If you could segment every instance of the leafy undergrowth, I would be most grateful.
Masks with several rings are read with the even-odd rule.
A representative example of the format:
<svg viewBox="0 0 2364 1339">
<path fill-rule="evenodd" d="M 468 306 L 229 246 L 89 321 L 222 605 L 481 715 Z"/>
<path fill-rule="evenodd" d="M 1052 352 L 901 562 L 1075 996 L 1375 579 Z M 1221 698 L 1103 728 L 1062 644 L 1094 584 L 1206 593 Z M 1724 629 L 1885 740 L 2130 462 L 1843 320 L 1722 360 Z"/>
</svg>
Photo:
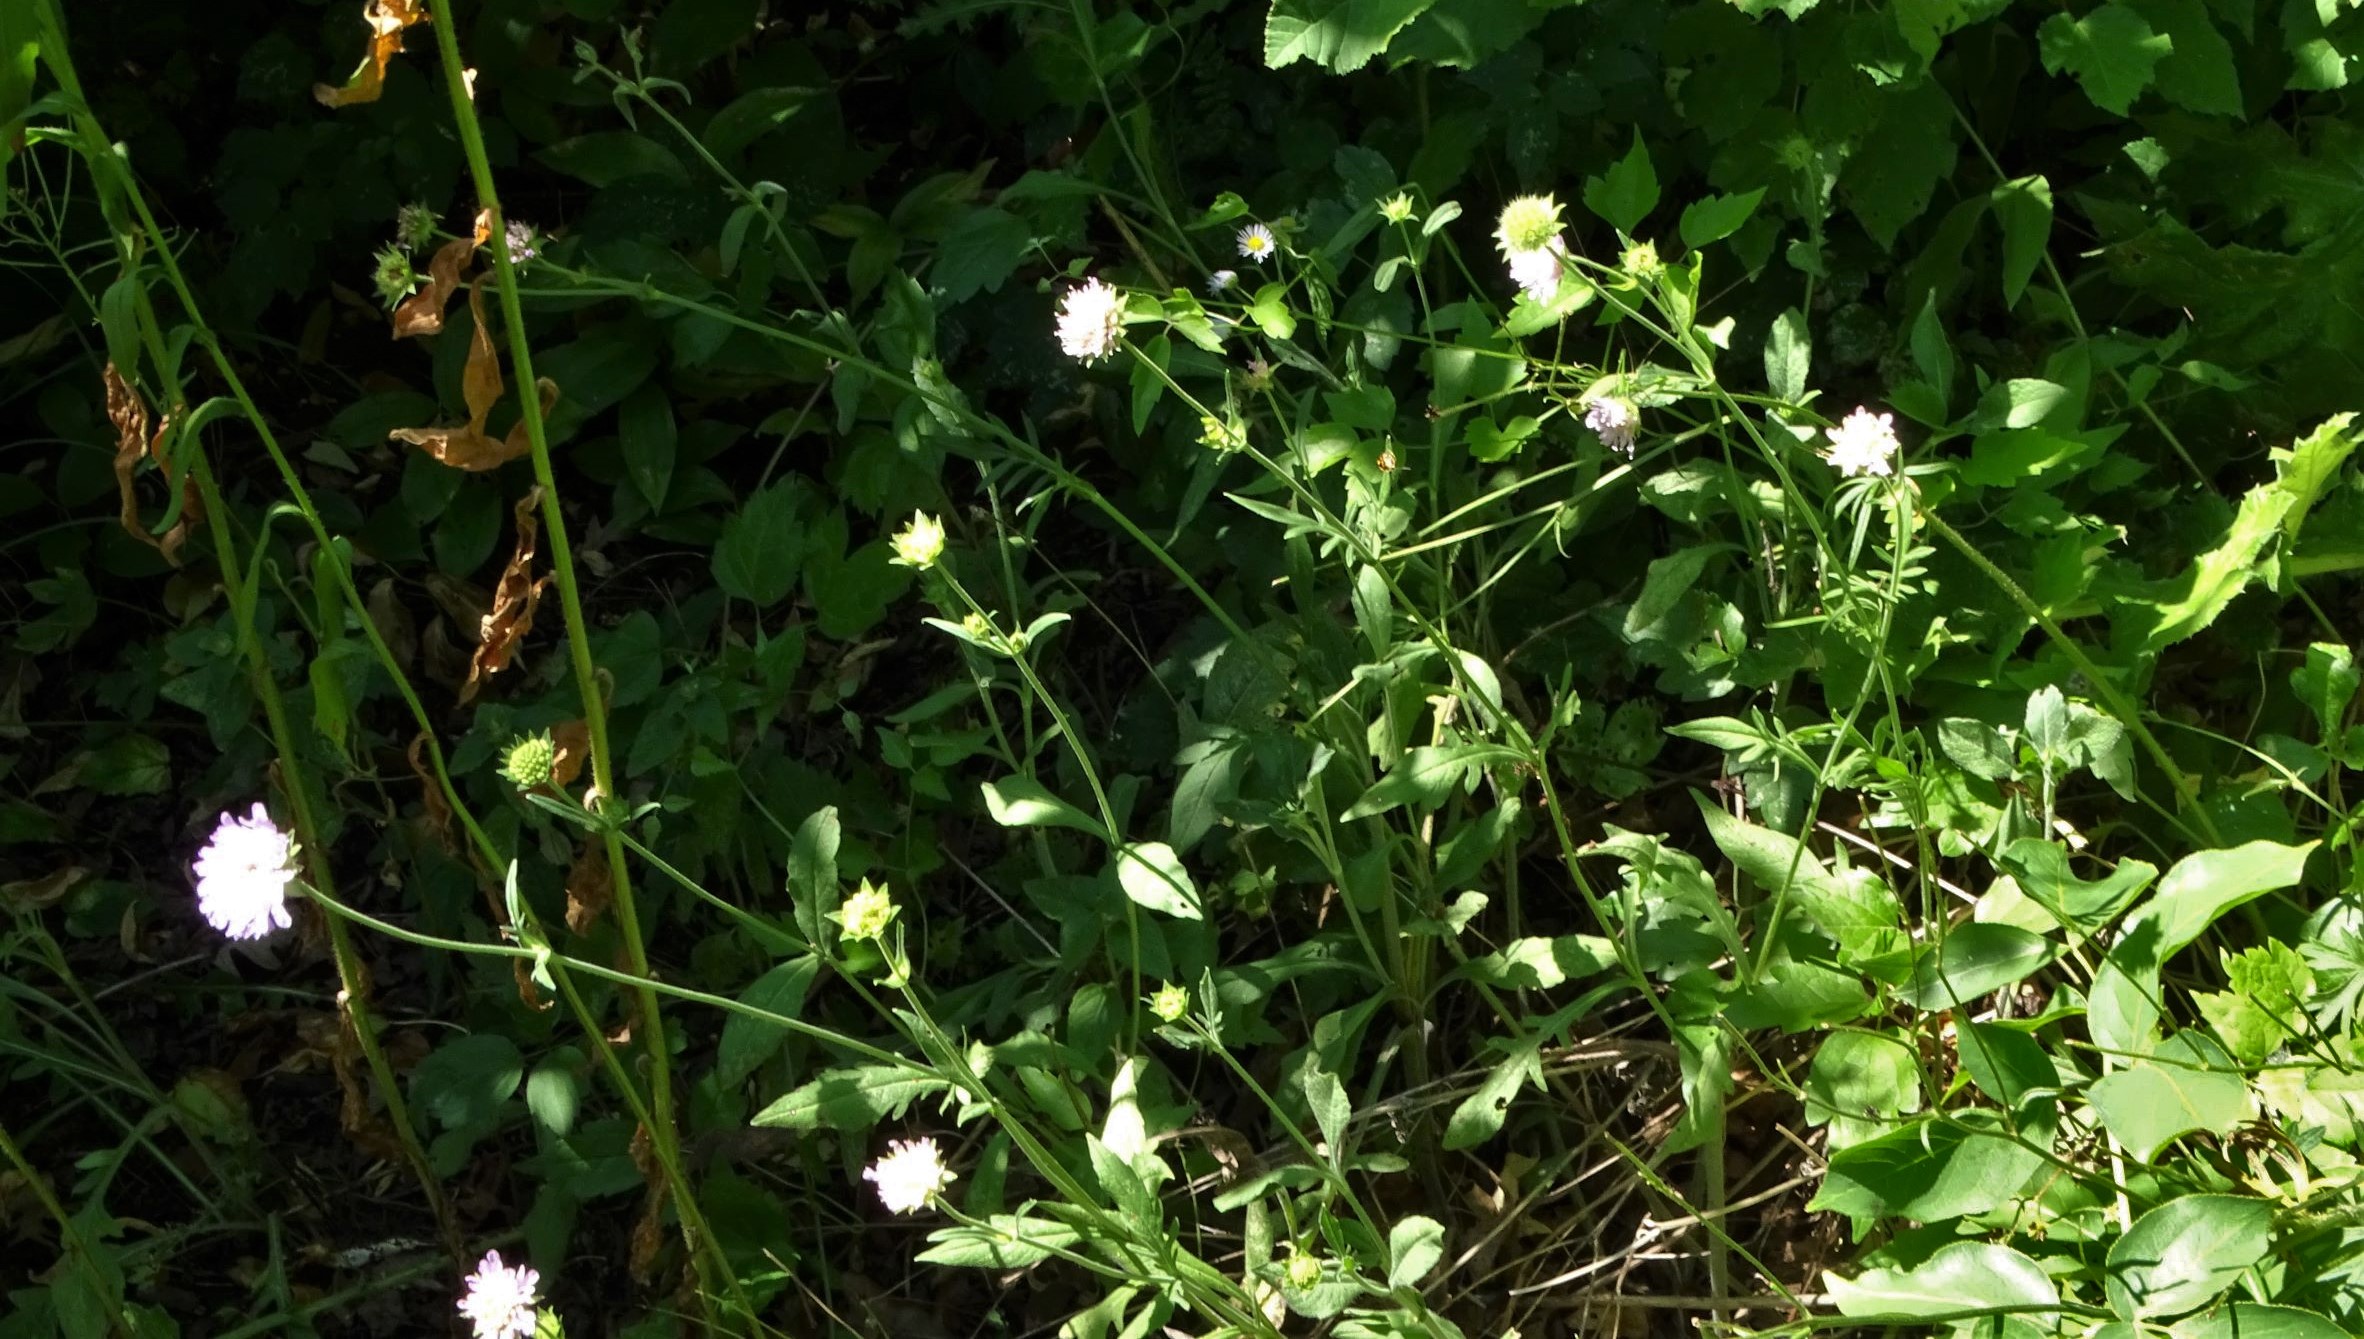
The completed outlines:
<svg viewBox="0 0 2364 1339">
<path fill-rule="evenodd" d="M 2347 100 L 2364 14 L 2336 0 L 2109 0 L 2097 6 L 1493 0 L 768 6 L 753 0 L 408 0 L 178 9 L 0 0 L 0 111 L 9 116 L 0 510 L 12 624 L 0 664 L 0 1336 L 516 1334 L 1591 1336 L 1902 1328 L 1965 1335 L 2311 1339 L 2364 1329 L 2356 1030 L 2364 941 L 2354 845 L 2364 428 L 2364 138 Z"/>
</svg>

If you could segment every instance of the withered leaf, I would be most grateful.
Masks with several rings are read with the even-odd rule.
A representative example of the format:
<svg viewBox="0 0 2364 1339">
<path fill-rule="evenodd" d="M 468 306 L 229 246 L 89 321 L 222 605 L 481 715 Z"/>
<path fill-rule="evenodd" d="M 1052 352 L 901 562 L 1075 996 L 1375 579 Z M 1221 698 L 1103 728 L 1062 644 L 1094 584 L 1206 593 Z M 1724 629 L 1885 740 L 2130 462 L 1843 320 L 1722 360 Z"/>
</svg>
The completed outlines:
<svg viewBox="0 0 2364 1339">
<path fill-rule="evenodd" d="M 528 454 L 531 448 L 523 417 L 502 440 L 490 437 L 485 430 L 486 423 L 505 386 L 485 316 L 481 275 L 470 287 L 470 304 L 476 325 L 463 375 L 463 396 L 469 410 L 469 421 L 456 428 L 393 429 L 390 439 L 421 447 L 443 464 L 471 472 L 487 471 Z M 536 386 L 544 415 L 555 407 L 559 391 L 555 383 L 542 378 Z"/>
<path fill-rule="evenodd" d="M 427 732 L 421 731 L 412 740 L 406 752 L 409 764 L 422 786 L 423 809 L 429 827 L 442 849 L 448 853 L 456 849 L 451 830 L 452 811 L 437 779 L 425 762 L 424 751 L 430 740 Z"/>
<path fill-rule="evenodd" d="M 569 786 L 578 778 L 589 756 L 590 746 L 587 722 L 581 718 L 556 726 L 551 733 L 555 749 L 551 779 L 553 785 L 562 788 Z"/>
<path fill-rule="evenodd" d="M 534 577 L 531 570 L 538 546 L 538 507 L 544 491 L 538 484 L 516 503 L 515 514 L 516 546 L 495 590 L 492 607 L 481 620 L 479 644 L 459 696 L 462 704 L 472 700 L 485 678 L 507 666 L 519 641 L 530 631 L 541 591 L 550 577 Z"/>
<path fill-rule="evenodd" d="M 153 458 L 161 469 L 166 464 L 163 446 L 173 421 L 169 415 L 150 435 L 148 411 L 142 398 L 110 362 L 103 371 L 108 413 L 118 435 L 113 465 L 119 493 L 121 523 L 128 534 L 156 549 L 175 567 L 192 526 L 203 519 L 203 504 L 194 478 L 184 475 L 180 481 L 182 500 L 178 515 L 162 537 L 153 534 L 141 521 L 134 480 L 142 457 Z"/>
<path fill-rule="evenodd" d="M 586 840 L 580 848 L 566 881 L 567 903 L 566 920 L 570 930 L 577 934 L 587 934 L 614 899 L 613 873 L 602 842 Z"/>
<path fill-rule="evenodd" d="M 407 27 L 430 20 L 423 0 L 367 0 L 363 13 L 372 34 L 370 48 L 352 77 L 341 87 L 316 83 L 313 95 L 322 105 L 333 108 L 376 100 L 381 96 L 387 67 L 393 55 L 404 50 L 402 33 Z"/>
<path fill-rule="evenodd" d="M 441 246 L 430 259 L 426 286 L 397 306 L 393 314 L 393 336 L 397 338 L 436 333 L 442 329 L 449 298 L 462 282 L 461 273 L 469 262 L 475 249 L 488 240 L 490 235 L 490 211 L 479 211 L 472 238 L 455 238 Z"/>
</svg>

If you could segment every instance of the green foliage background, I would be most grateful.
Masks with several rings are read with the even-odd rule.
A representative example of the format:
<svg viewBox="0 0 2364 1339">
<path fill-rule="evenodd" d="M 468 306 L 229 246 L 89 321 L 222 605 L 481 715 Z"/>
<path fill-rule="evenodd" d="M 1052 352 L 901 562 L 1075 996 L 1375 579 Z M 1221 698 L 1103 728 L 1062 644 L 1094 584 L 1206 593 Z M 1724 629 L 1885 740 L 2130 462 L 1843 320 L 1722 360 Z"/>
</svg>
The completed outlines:
<svg viewBox="0 0 2364 1339">
<path fill-rule="evenodd" d="M 2354 861 L 2364 329 L 2364 131 L 2351 104 L 2364 19 L 2346 0 L 2109 0 L 2102 4 L 1369 0 L 784 5 L 751 0 L 458 0 L 406 34 L 376 101 L 322 107 L 368 37 L 353 5 L 0 2 L 0 113 L 11 119 L 0 499 L 12 626 L 0 669 L 0 1052 L 12 1249 L 0 1335 L 348 1333 L 449 1323 L 451 1285 L 486 1244 L 532 1259 L 576 1332 L 1484 1335 L 1637 1332 L 1674 1316 L 1757 1334 L 1887 1324 L 1982 1334 L 2334 1335 L 2362 1326 L 2354 1025 L 2364 954 Z M 191 913 L 185 863 L 217 813 L 261 800 L 300 832 L 315 896 L 264 950 L 229 950 Z M 464 236 L 490 182 L 536 249 L 483 248 L 441 334 L 393 340 L 370 273 L 408 203 Z M 388 433 L 464 420 L 477 309 L 510 374 L 492 425 L 535 449 L 495 470 L 455 471 Z M 461 692 L 503 564 L 538 506 L 551 585 L 515 666 Z M 1561 205 L 1570 278 L 1540 301 L 1505 278 L 1492 220 L 1523 193 Z M 858 1174 L 895 1138 L 935 1136 L 961 1178 L 923 1221 L 885 1215 Z M 1053 339 L 1059 304 L 1089 275 L 1129 294 L 1124 351 L 1084 365 Z M 1826 431 L 1860 404 L 1895 416 L 1901 477 L 1850 481 L 1825 463 Z M 593 721 L 581 780 L 523 790 L 502 768 L 513 741 Z M 118 495 L 108 364 L 171 426 Z M 852 933 L 842 902 L 865 879 L 899 907 L 885 940 Z M 915 510 L 951 531 L 940 566 L 895 561 Z M 1604 398 L 1641 417 L 1630 453 L 1586 425 Z M 1281 242 L 1261 265 L 1234 245 L 1252 221 Z M 520 351 L 559 394 L 533 415 Z"/>
</svg>

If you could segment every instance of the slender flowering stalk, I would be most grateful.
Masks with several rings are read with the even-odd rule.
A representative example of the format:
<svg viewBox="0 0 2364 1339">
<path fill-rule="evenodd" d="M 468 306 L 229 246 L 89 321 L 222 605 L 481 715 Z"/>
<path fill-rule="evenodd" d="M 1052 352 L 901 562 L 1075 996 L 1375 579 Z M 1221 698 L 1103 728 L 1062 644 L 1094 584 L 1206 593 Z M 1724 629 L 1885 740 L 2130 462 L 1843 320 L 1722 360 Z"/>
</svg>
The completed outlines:
<svg viewBox="0 0 2364 1339">
<path fill-rule="evenodd" d="M 1262 223 L 1253 223 L 1241 229 L 1236 236 L 1238 253 L 1242 258 L 1259 263 L 1271 258 L 1277 251 L 1277 242 L 1270 228 Z"/>
<path fill-rule="evenodd" d="M 1889 413 L 1874 414 L 1866 408 L 1859 407 L 1837 426 L 1826 431 L 1830 446 L 1825 457 L 1843 476 L 1854 477 L 1866 475 L 1888 477 L 1893 474 L 1893 462 L 1901 447 Z"/>
<path fill-rule="evenodd" d="M 286 887 L 296 876 L 293 841 L 271 819 L 263 805 L 256 803 L 244 819 L 225 812 L 193 864 L 200 914 L 217 930 L 232 939 L 257 939 L 292 924 L 286 905 Z"/>
<path fill-rule="evenodd" d="M 945 1167 L 933 1137 L 912 1141 L 892 1141 L 889 1152 L 863 1173 L 863 1178 L 876 1185 L 882 1202 L 892 1213 L 903 1214 L 918 1212 L 947 1188 L 956 1177 Z"/>
<path fill-rule="evenodd" d="M 457 1303 L 458 1312 L 470 1322 L 476 1339 L 530 1339 L 535 1334 L 538 1272 L 529 1266 L 506 1266 L 498 1251 L 489 1251 L 466 1281 L 466 1291 Z"/>
<path fill-rule="evenodd" d="M 1068 290 L 1061 300 L 1057 320 L 1057 335 L 1063 352 L 1087 364 L 1105 359 L 1115 352 L 1120 342 L 1124 316 L 1124 297 L 1120 292 L 1095 277 Z"/>
</svg>

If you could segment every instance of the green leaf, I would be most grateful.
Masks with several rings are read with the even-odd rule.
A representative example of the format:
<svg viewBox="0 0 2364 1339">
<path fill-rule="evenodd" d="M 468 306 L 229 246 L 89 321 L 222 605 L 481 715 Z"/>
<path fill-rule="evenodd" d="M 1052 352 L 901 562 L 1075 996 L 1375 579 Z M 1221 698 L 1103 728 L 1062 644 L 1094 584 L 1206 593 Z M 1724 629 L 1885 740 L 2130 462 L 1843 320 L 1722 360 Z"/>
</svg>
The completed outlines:
<svg viewBox="0 0 2364 1339">
<path fill-rule="evenodd" d="M 632 178 L 651 177 L 682 185 L 690 178 L 676 155 L 653 139 L 631 131 L 601 131 L 558 141 L 533 153 L 536 160 L 555 171 L 601 188 Z"/>
<path fill-rule="evenodd" d="M 723 1088 L 735 1088 L 777 1053 L 789 1033 L 788 1027 L 735 1011 L 726 1015 L 717 1050 L 715 1082 Z M 804 999 L 819 971 L 819 958 L 807 955 L 775 966 L 755 980 L 738 999 L 744 1005 L 786 1017 L 799 1017 Z"/>
<path fill-rule="evenodd" d="M 678 430 L 670 398 L 655 384 L 645 384 L 624 400 L 619 411 L 619 440 L 628 476 L 654 513 L 662 513 L 676 463 Z"/>
<path fill-rule="evenodd" d="M 1264 57 L 1267 68 L 1278 69 L 1300 59 L 1314 60 L 1336 74 L 1355 71 L 1386 50 L 1395 35 L 1431 6 L 1436 0 L 1274 0 L 1266 20 Z"/>
<path fill-rule="evenodd" d="M 711 559 L 714 578 L 725 593 L 766 608 L 784 599 L 797 584 L 806 546 L 805 533 L 810 494 L 799 480 L 787 480 L 767 487 L 750 498 L 742 509 L 725 523 Z"/>
<path fill-rule="evenodd" d="M 2272 1251 L 2273 1208 L 2261 1200 L 2220 1194 L 2188 1194 L 2172 1200 L 2142 1215 L 2108 1250 L 2106 1286 L 2114 1309 L 2128 1319 L 2176 1315 L 2198 1308 L 2229 1290 L 2244 1270 L 2264 1259 Z"/>
<path fill-rule="evenodd" d="M 699 137 L 716 159 L 728 164 L 747 147 L 780 127 L 822 93 L 818 88 L 795 86 L 769 86 L 750 89 L 722 108 L 706 125 Z"/>
<path fill-rule="evenodd" d="M 2048 1333 L 2057 1318 L 2052 1312 L 2025 1310 L 2055 1306 L 2059 1300 L 2058 1288 L 2035 1260 L 2005 1246 L 1974 1242 L 1956 1242 L 1938 1250 L 1920 1264 L 1908 1269 L 1879 1268 L 1867 1270 L 1853 1279 L 1827 1275 L 1828 1298 L 1842 1315 L 1858 1319 L 1961 1321 L 2002 1312 Z"/>
<path fill-rule="evenodd" d="M 2088 1089 L 2087 1098 L 2106 1128 L 2135 1160 L 2148 1161 L 2173 1138 L 2196 1131 L 2222 1136 L 2253 1114 L 2248 1088 L 2229 1055 L 2211 1039 L 2189 1029 L 2165 1040 L 2149 1057 L 2124 1070 L 2103 1076 Z"/>
<path fill-rule="evenodd" d="M 2305 518 L 2335 484 L 2348 457 L 2364 442 L 2364 429 L 2355 429 L 2357 415 L 2351 412 L 2334 415 L 2286 451 L 2278 448 L 2269 453 L 2277 467 L 2276 491 L 2290 499 L 2281 519 L 2286 539 L 2297 540 Z"/>
<path fill-rule="evenodd" d="M 1755 211 L 1764 194 L 1764 188 L 1757 188 L 1740 194 L 1711 196 L 1697 201 L 1684 209 L 1677 229 L 1685 246 L 1694 250 L 1730 236 L 1746 224 Z"/>
<path fill-rule="evenodd" d="M 2056 12 L 2038 28 L 2039 51 L 2046 70 L 2056 75 L 2065 71 L 2075 77 L 2095 106 L 2124 117 L 2140 93 L 2152 84 L 2157 65 L 2173 50 L 2173 40 L 2156 32 L 2133 7 L 2111 0 L 2078 19 Z"/>
<path fill-rule="evenodd" d="M 1895 1036 L 1843 1029 L 1830 1034 L 1817 1050 L 1809 1076 L 1802 1086 L 1802 1101 L 1808 1125 L 1830 1125 L 1830 1147 L 1835 1151 L 1892 1129 L 1898 1117 L 1923 1107 L 1918 1058 L 1911 1047 Z"/>
<path fill-rule="evenodd" d="M 1979 1090 L 2004 1107 L 2016 1110 L 2031 1092 L 2057 1089 L 2060 1081 L 2056 1068 L 2039 1043 L 2025 1032 L 2005 1025 L 1971 1022 L 1963 1032 L 1958 1049 L 1964 1067 Z"/>
<path fill-rule="evenodd" d="M 1517 989 L 1552 989 L 1570 980 L 1597 975 L 1616 965 L 1617 959 L 1612 941 L 1599 936 L 1577 934 L 1554 937 L 1527 937 L 1513 940 L 1497 951 L 1469 961 L 1465 969 L 1472 978 L 1493 986 Z"/>
<path fill-rule="evenodd" d="M 1351 1113 L 1349 1099 L 1337 1076 L 1317 1066 L 1309 1066 L 1303 1073 L 1302 1083 L 1310 1109 L 1314 1116 L 1324 1142 L 1328 1144 L 1334 1156 L 1342 1154 L 1342 1142 Z"/>
<path fill-rule="evenodd" d="M 1029 225 L 1022 219 L 997 207 L 968 208 L 944 234 L 928 279 L 948 302 L 959 303 L 981 292 L 998 292 L 1028 254 L 1033 240 Z"/>
<path fill-rule="evenodd" d="M 1463 1101 L 1450 1116 L 1442 1143 L 1446 1150 L 1465 1149 L 1483 1142 L 1501 1129 L 1511 1103 L 1526 1084 L 1542 1084 L 1542 1070 L 1539 1056 L 1540 1036 L 1508 1044 L 1509 1055 L 1492 1070 L 1476 1091 Z"/>
<path fill-rule="evenodd" d="M 1119 886 L 1138 905 L 1183 919 L 1200 921 L 1203 915 L 1199 890 L 1173 848 L 1162 842 L 1133 842 L 1118 848 L 1114 863 Z"/>
<path fill-rule="evenodd" d="M 1155 407 L 1166 391 L 1167 383 L 1166 371 L 1171 364 L 1172 346 L 1170 337 L 1162 332 L 1140 347 L 1143 357 L 1131 360 L 1132 366 L 1129 374 L 1132 430 L 1138 436 L 1144 432 Z"/>
<path fill-rule="evenodd" d="M 1842 962 L 1859 962 L 1903 946 L 1902 912 L 1893 892 L 1874 877 L 1857 870 L 1843 878 L 1831 872 L 1794 837 L 1738 819 L 1694 791 L 1694 799 L 1717 846 L 1770 897 L 1782 896 L 1840 946 Z"/>
<path fill-rule="evenodd" d="M 1538 434 L 1541 424 L 1534 416 L 1520 415 L 1506 425 L 1498 426 L 1488 417 L 1473 417 L 1468 428 L 1468 444 L 1471 457 L 1477 461 L 1489 463 L 1507 459 Z"/>
<path fill-rule="evenodd" d="M 1287 305 L 1288 286 L 1277 282 L 1263 285 L 1256 293 L 1246 309 L 1246 313 L 1261 330 L 1279 340 L 1290 340 L 1296 329 L 1296 318 Z"/>
<path fill-rule="evenodd" d="M 1823 1184 L 1808 1208 L 1844 1213 L 1859 1219 L 1909 1218 L 1931 1223 L 1990 1210 L 2010 1202 L 2046 1162 L 2043 1154 L 2009 1135 L 1999 1113 L 1972 1107 L 1955 1112 L 1948 1120 L 1923 1120 L 1831 1154 Z"/>
<path fill-rule="evenodd" d="M 1769 391 L 1781 400 L 1794 403 L 1803 399 L 1810 372 L 1812 343 L 1805 315 L 1795 307 L 1782 312 L 1772 323 L 1764 349 L 1764 371 Z"/>
<path fill-rule="evenodd" d="M 1637 128 L 1628 154 L 1601 176 L 1587 178 L 1583 188 L 1583 200 L 1587 208 L 1629 237 L 1659 201 L 1660 190 L 1650 157 Z"/>
<path fill-rule="evenodd" d="M 2015 306 L 2042 259 L 2054 219 L 2053 195 L 2048 180 L 2039 175 L 2015 179 L 1994 188 L 1990 195 L 1990 206 L 2003 235 L 2001 278 L 2005 307 Z"/>
<path fill-rule="evenodd" d="M 1397 1221 L 1390 1229 L 1387 1284 L 1391 1289 L 1417 1287 L 1443 1258 L 1445 1243 L 1445 1228 L 1434 1219 L 1420 1215 L 1413 1215 Z"/>
<path fill-rule="evenodd" d="M 1952 106 L 1941 84 L 1926 79 L 1914 89 L 1887 92 L 1878 98 L 1879 119 L 1841 171 L 1838 188 L 1849 210 L 1883 249 L 1892 249 L 1901 230 L 1927 210 L 1939 182 L 1951 175 L 1958 155 Z"/>
<path fill-rule="evenodd" d="M 2235 1300 L 2206 1315 L 2180 1321 L 2168 1331 L 2172 1339 L 2345 1339 L 2349 1331 L 2316 1313 L 2292 1307 Z"/>
<path fill-rule="evenodd" d="M 1010 1270 L 1025 1269 L 1075 1245 L 1082 1237 L 1078 1230 L 1053 1221 L 1019 1215 L 996 1214 L 986 1218 L 981 1226 L 957 1226 L 940 1228 L 930 1234 L 931 1247 L 916 1256 L 920 1262 L 951 1267 Z"/>
<path fill-rule="evenodd" d="M 1621 631 L 1628 642 L 1643 641 L 1671 613 L 1702 575 L 1708 562 L 1723 553 L 1737 551 L 1737 545 L 1717 542 L 1691 545 L 1650 562 L 1640 594 L 1626 612 Z"/>
<path fill-rule="evenodd" d="M 411 1099 L 449 1129 L 488 1129 L 524 1078 L 524 1059 L 513 1041 L 495 1032 L 462 1035 L 444 1043 L 417 1065 L 410 1075 Z"/>
<path fill-rule="evenodd" d="M 526 1102 L 537 1123 L 551 1135 L 563 1138 L 572 1131 L 578 1111 L 583 1088 L 582 1080 L 571 1065 L 555 1060 L 545 1060 L 534 1068 L 526 1083 Z"/>
<path fill-rule="evenodd" d="M 1032 778 L 1014 775 L 997 782 L 984 784 L 980 789 L 991 817 L 1004 827 L 1056 826 L 1089 833 L 1107 839 L 1109 835 L 1101 823 L 1057 796 Z"/>
<path fill-rule="evenodd" d="M 1946 932 L 1942 945 L 1926 945 L 1914 956 L 1912 980 L 1899 990 L 1899 997 L 1916 1008 L 1933 1012 L 1960 1008 L 2022 979 L 2050 961 L 2060 949 L 2053 941 L 2015 926 L 1974 921 Z"/>
<path fill-rule="evenodd" d="M 1412 748 L 1339 817 L 1346 823 L 1382 814 L 1407 803 L 1430 810 L 1443 804 L 1448 795 L 1466 780 L 1470 768 L 1516 760 L 1516 752 L 1499 745 L 1461 744 Z"/>
<path fill-rule="evenodd" d="M 171 784 L 171 757 L 167 745 L 144 733 L 121 734 L 76 759 L 74 767 L 77 783 L 101 795 L 118 796 L 151 795 L 164 793 Z"/>
<path fill-rule="evenodd" d="M 2205 0 L 2126 0 L 2147 23 L 2171 42 L 2171 51 L 2156 65 L 2156 85 L 2163 98 L 2186 110 L 2207 115 L 2240 117 L 2243 104 L 2235 53 L 2212 20 Z"/>
<path fill-rule="evenodd" d="M 886 1119 L 898 1117 L 919 1098 L 950 1090 L 949 1082 L 906 1065 L 867 1065 L 831 1071 L 775 1101 L 751 1118 L 753 1125 L 810 1131 L 824 1128 L 850 1132 L 863 1131 Z"/>
<path fill-rule="evenodd" d="M 837 861 L 841 840 L 841 825 L 836 807 L 824 805 L 803 819 L 791 841 L 786 881 L 797 925 L 807 944 L 821 945 L 830 924 L 827 915 L 837 909 L 840 900 Z"/>
<path fill-rule="evenodd" d="M 2347 646 L 2331 643 L 2315 643 L 2308 646 L 2302 666 L 2290 673 L 2289 682 L 2294 694 L 2313 713 L 2324 741 L 2339 739 L 2343 730 L 2347 709 L 2364 677 L 2360 674 L 2352 651 Z"/>
<path fill-rule="evenodd" d="M 2130 920 L 2121 938 L 2121 946 L 2138 945 L 2158 964 L 2192 942 L 2225 912 L 2264 893 L 2297 884 L 2317 843 L 2289 844 L 2259 840 L 2234 848 L 2197 852 L 2177 862 L 2166 873 L 2155 896 Z"/>
</svg>

